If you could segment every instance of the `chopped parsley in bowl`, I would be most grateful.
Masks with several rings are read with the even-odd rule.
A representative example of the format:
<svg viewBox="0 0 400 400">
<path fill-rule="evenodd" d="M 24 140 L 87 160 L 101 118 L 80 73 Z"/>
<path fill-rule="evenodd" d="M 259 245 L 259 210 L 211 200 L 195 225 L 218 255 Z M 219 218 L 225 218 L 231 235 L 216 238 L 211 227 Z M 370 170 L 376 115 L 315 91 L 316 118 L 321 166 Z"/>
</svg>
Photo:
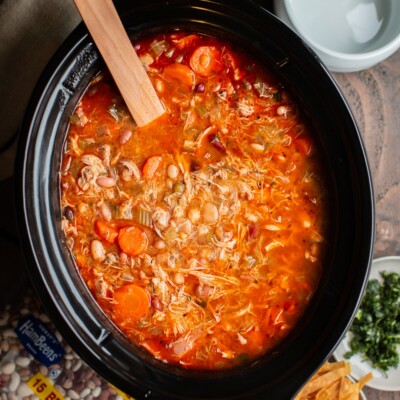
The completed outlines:
<svg viewBox="0 0 400 400">
<path fill-rule="evenodd" d="M 340 360 L 348 358 L 352 366 L 352 376 L 357 379 L 369 372 L 373 373 L 374 378 L 366 385 L 379 390 L 394 391 L 400 390 L 399 360 L 400 348 L 399 322 L 400 316 L 400 256 L 395 256 L 376 258 L 372 264 L 368 285 L 359 309 L 356 314 L 352 325 L 348 332 L 333 354 L 336 359 Z"/>
</svg>

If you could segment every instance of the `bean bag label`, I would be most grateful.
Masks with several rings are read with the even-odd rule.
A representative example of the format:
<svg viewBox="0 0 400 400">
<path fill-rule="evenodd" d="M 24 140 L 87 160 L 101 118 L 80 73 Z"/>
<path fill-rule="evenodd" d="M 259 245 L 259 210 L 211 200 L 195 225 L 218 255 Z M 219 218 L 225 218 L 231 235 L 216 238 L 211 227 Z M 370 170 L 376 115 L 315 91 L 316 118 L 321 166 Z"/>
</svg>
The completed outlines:
<svg viewBox="0 0 400 400">
<path fill-rule="evenodd" d="M 56 390 L 51 382 L 40 372 L 38 372 L 26 383 L 38 397 L 42 400 L 64 400 L 64 397 Z"/>
<path fill-rule="evenodd" d="M 60 343 L 43 322 L 32 315 L 27 315 L 19 321 L 16 330 L 16 332 L 22 344 L 36 359 L 47 367 L 51 365 L 59 362 L 64 354 L 64 350 Z"/>
</svg>

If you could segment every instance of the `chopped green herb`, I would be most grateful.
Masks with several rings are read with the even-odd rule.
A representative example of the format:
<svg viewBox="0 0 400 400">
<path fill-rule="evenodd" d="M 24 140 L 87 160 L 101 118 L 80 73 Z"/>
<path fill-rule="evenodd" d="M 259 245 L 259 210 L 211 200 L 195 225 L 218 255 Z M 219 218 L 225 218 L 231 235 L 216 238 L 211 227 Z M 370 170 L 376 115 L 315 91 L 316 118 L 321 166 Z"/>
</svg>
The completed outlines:
<svg viewBox="0 0 400 400">
<path fill-rule="evenodd" d="M 345 354 L 345 358 L 349 358 L 353 355 L 357 353 L 371 362 L 373 367 L 385 372 L 392 367 L 396 368 L 399 364 L 399 357 L 398 346 L 400 343 L 400 275 L 395 273 L 381 272 L 382 283 L 376 279 L 369 281 L 366 292 L 362 301 L 360 308 L 357 312 L 352 326 L 350 330 L 353 334 L 350 344 L 351 350 Z"/>
</svg>

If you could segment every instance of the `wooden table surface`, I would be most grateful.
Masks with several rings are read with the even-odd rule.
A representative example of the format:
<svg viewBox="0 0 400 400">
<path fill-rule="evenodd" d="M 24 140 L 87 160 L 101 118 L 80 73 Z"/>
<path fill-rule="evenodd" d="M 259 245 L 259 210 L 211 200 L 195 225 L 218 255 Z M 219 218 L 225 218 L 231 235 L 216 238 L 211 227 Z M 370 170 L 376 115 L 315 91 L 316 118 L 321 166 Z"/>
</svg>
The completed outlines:
<svg viewBox="0 0 400 400">
<path fill-rule="evenodd" d="M 333 74 L 354 115 L 362 135 L 370 165 L 374 187 L 376 207 L 376 240 L 374 252 L 374 258 L 394 255 L 400 255 L 400 114 L 400 50 L 389 58 L 376 66 L 361 72 Z M 368 400 L 400 400 L 400 392 L 378 391 L 365 387 L 364 392 Z"/>
</svg>

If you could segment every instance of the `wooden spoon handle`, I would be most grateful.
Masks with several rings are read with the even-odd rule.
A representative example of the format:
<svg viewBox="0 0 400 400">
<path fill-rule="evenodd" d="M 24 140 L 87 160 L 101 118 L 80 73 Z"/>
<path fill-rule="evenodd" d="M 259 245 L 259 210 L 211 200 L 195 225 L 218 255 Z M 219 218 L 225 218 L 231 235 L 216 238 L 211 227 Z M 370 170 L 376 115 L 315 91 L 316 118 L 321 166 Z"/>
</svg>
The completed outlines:
<svg viewBox="0 0 400 400">
<path fill-rule="evenodd" d="M 113 77 L 128 108 L 138 126 L 142 126 L 146 125 L 165 113 L 164 107 L 159 99 L 149 78 L 144 68 L 131 43 L 113 4 L 112 0 L 74 0 L 76 6 Z"/>
</svg>

